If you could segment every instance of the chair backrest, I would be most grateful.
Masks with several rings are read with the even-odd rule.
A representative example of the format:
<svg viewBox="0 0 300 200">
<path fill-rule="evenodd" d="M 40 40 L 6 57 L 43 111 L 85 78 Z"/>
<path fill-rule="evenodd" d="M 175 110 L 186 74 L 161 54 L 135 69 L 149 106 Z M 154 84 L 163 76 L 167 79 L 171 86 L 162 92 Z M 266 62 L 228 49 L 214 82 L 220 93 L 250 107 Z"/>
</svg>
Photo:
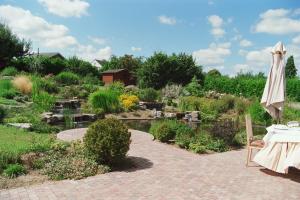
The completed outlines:
<svg viewBox="0 0 300 200">
<path fill-rule="evenodd" d="M 248 147 L 250 145 L 250 141 L 253 137 L 253 135 L 252 122 L 251 117 L 248 113 L 245 117 L 246 123 L 246 129 L 247 139 L 247 143 Z"/>
</svg>

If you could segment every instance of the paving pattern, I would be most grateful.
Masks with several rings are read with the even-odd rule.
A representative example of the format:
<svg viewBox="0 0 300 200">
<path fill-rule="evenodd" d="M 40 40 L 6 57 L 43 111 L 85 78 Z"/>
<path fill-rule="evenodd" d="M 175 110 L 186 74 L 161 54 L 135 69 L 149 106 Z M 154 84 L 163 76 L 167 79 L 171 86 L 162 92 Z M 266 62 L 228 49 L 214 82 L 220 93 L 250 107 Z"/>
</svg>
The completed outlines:
<svg viewBox="0 0 300 200">
<path fill-rule="evenodd" d="M 129 157 L 136 163 L 136 168 L 113 172 L 76 181 L 69 180 L 54 182 L 48 182 L 38 185 L 7 190 L 0 191 L 0 200 L 14 199 L 31 200 L 45 199 L 52 200 L 56 199 L 65 200 L 90 200 L 94 199 L 105 200 L 184 200 L 202 199 L 213 200 L 217 199 L 228 200 L 256 200 L 283 199 L 287 200 L 291 199 L 300 200 L 300 175 L 296 171 L 289 175 L 280 175 L 256 166 L 245 168 L 246 151 L 244 150 L 208 155 L 199 155 L 165 144 L 153 141 L 149 134 L 137 131 L 132 131 L 132 142 Z"/>
</svg>

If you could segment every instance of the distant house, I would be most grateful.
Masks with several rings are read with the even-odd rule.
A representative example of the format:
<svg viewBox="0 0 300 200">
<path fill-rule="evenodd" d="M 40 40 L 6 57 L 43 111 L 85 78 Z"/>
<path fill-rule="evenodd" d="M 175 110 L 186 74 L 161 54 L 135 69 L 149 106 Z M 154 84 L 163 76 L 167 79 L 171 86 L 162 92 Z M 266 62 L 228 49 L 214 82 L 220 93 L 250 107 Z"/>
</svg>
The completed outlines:
<svg viewBox="0 0 300 200">
<path fill-rule="evenodd" d="M 66 58 L 63 56 L 58 52 L 47 52 L 43 53 L 37 53 L 30 55 L 35 57 L 39 56 L 43 56 L 51 58 L 59 58 L 64 60 Z"/>
<path fill-rule="evenodd" d="M 108 61 L 104 60 L 94 59 L 91 63 L 92 65 L 97 67 L 98 69 L 102 68 L 103 64 Z"/>
<path fill-rule="evenodd" d="M 135 83 L 131 80 L 133 80 L 131 76 L 131 75 L 127 69 L 117 69 L 113 70 L 109 70 L 102 72 L 102 80 L 105 84 L 106 85 L 110 84 L 116 81 L 118 81 L 122 82 L 126 85 L 130 85 Z"/>
</svg>

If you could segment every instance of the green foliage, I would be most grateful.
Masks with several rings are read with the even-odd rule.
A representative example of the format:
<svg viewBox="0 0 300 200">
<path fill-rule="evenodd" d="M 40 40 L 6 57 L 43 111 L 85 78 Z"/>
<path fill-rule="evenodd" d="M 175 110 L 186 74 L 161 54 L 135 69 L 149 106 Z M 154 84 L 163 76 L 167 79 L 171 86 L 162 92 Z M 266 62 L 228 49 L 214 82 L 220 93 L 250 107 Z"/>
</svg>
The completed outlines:
<svg viewBox="0 0 300 200">
<path fill-rule="evenodd" d="M 99 90 L 89 95 L 89 102 L 93 109 L 103 109 L 104 112 L 116 112 L 120 110 L 120 103 L 118 98 L 118 94 L 114 91 L 108 89 L 100 90 Z"/>
<path fill-rule="evenodd" d="M 287 96 L 291 99 L 295 101 L 300 102 L 300 79 L 298 78 L 294 78 L 292 79 L 288 79 L 286 83 L 286 90 Z"/>
<path fill-rule="evenodd" d="M 60 58 L 53 58 L 46 56 L 38 55 L 34 55 L 29 61 L 29 72 L 32 72 L 44 75 L 53 74 L 55 75 L 58 74 L 64 70 L 66 66 L 66 64 L 64 60 Z"/>
<path fill-rule="evenodd" d="M 185 86 L 183 90 L 185 94 L 183 95 L 190 96 L 196 96 L 200 97 L 204 96 L 204 93 L 202 87 L 196 77 L 195 75 L 192 80 L 189 84 Z"/>
<path fill-rule="evenodd" d="M 283 121 L 286 123 L 290 121 L 300 121 L 300 110 L 294 109 L 288 106 L 285 106 L 283 112 Z"/>
<path fill-rule="evenodd" d="M 10 178 L 14 178 L 20 175 L 26 174 L 26 170 L 25 167 L 19 164 L 11 164 L 9 165 L 8 165 L 6 169 L 3 172 L 4 176 L 6 176 Z"/>
<path fill-rule="evenodd" d="M 285 74 L 286 78 L 295 78 L 297 75 L 297 69 L 295 65 L 293 56 L 290 56 L 287 60 L 287 62 L 285 68 Z"/>
<path fill-rule="evenodd" d="M 90 125 L 84 138 L 84 143 L 88 151 L 95 155 L 97 162 L 104 164 L 112 165 L 117 164 L 124 159 L 129 149 L 131 133 L 129 132 L 127 127 L 124 123 L 119 120 L 112 118 L 106 118 L 108 119 L 99 120 L 94 123 Z"/>
<path fill-rule="evenodd" d="M 241 98 L 236 98 L 235 101 L 234 109 L 237 113 L 238 114 L 240 115 L 245 113 L 247 109 L 248 104 L 247 101 Z"/>
<path fill-rule="evenodd" d="M 100 76 L 94 76 L 91 74 L 89 74 L 84 77 L 83 78 L 83 83 L 87 85 L 96 85 L 103 86 L 103 82 L 100 80 Z"/>
<path fill-rule="evenodd" d="M 187 126 L 181 126 L 176 130 L 175 143 L 178 145 L 182 148 L 188 149 L 189 147 L 189 145 L 195 136 L 195 131 L 189 127 Z"/>
<path fill-rule="evenodd" d="M 6 114 L 6 111 L 4 107 L 2 106 L 0 106 L 0 123 L 2 123 L 4 118 L 5 118 Z"/>
<path fill-rule="evenodd" d="M 117 81 L 114 82 L 108 86 L 108 89 L 112 91 L 113 91 L 119 95 L 120 95 L 125 92 L 125 87 L 124 83 Z"/>
<path fill-rule="evenodd" d="M 14 128 L 12 127 L 0 126 L 0 172 L 9 164 L 13 164 L 19 162 L 21 155 L 25 153 L 32 152 L 44 152 L 50 149 L 52 141 L 49 135 L 42 134 L 38 134 L 33 132 L 27 132 L 21 129 Z"/>
<path fill-rule="evenodd" d="M 16 95 L 17 97 L 18 93 L 14 87 L 13 86 L 11 82 L 11 80 L 7 80 L 3 79 L 5 80 L 0 80 L 0 97 L 6 98 L 9 99 L 13 99 Z"/>
<path fill-rule="evenodd" d="M 56 147 L 51 151 L 48 154 L 45 158 L 40 159 L 40 162 L 43 168 L 43 173 L 47 175 L 51 179 L 55 180 L 70 179 L 81 179 L 86 177 L 95 175 L 98 173 L 104 173 L 109 171 L 108 166 L 98 165 L 94 158 L 86 149 L 82 143 L 78 142 L 73 142 L 70 147 L 69 147 L 62 143 L 57 143 Z"/>
<path fill-rule="evenodd" d="M 155 102 L 158 98 L 159 94 L 157 93 L 159 92 L 152 88 L 145 88 L 147 89 L 142 89 L 138 91 L 138 96 L 141 101 L 151 102 Z"/>
<path fill-rule="evenodd" d="M 157 139 L 162 142 L 169 142 L 169 141 L 174 139 L 175 138 L 177 129 L 178 129 L 183 126 L 185 126 L 184 124 L 176 120 L 159 120 L 161 121 L 156 121 L 153 123 L 152 123 L 149 131 L 154 137 L 154 139 Z"/>
<path fill-rule="evenodd" d="M 213 69 L 207 72 L 207 76 L 218 77 L 222 76 L 221 75 L 221 74 L 217 69 Z"/>
<path fill-rule="evenodd" d="M 234 145 L 240 147 L 246 145 L 247 141 L 247 136 L 245 130 L 243 130 L 239 132 L 234 136 L 232 143 Z"/>
<path fill-rule="evenodd" d="M 66 61 L 66 70 L 67 70 L 71 72 L 81 76 L 85 76 L 100 77 L 100 74 L 97 68 L 90 63 L 86 61 L 80 59 L 75 56 L 70 58 Z"/>
<path fill-rule="evenodd" d="M 54 78 L 47 77 L 49 78 L 43 78 L 39 76 L 35 75 L 31 75 L 31 79 L 33 83 L 34 87 L 36 87 L 36 89 L 45 91 L 49 93 L 56 93 L 60 90 L 59 89 L 56 82 L 52 79 Z"/>
<path fill-rule="evenodd" d="M 166 54 L 159 52 L 148 58 L 142 66 L 138 71 L 138 78 L 139 86 L 143 88 L 147 88 L 151 87 L 155 89 L 160 89 L 170 83 L 179 84 L 185 85 L 190 82 L 195 75 L 199 80 L 204 80 L 201 67 L 197 66 L 192 56 L 191 55 L 187 55 L 183 53 L 177 55 L 173 54 L 169 56 Z"/>
<path fill-rule="evenodd" d="M 54 105 L 56 100 L 56 97 L 51 95 L 48 93 L 44 91 L 38 91 L 34 89 L 33 90 L 32 95 L 32 99 L 34 103 L 35 108 L 41 111 L 50 111 Z"/>
<path fill-rule="evenodd" d="M 6 67 L 1 71 L 1 75 L 4 76 L 15 76 L 18 72 L 18 70 L 14 67 Z"/>
<path fill-rule="evenodd" d="M 13 34 L 9 27 L 2 23 L 0 23 L 0 66 L 6 65 L 13 57 L 19 57 L 24 55 L 29 51 L 30 47 L 30 43 L 25 41 L 26 40 L 21 40 L 16 36 L 18 35 Z"/>
<path fill-rule="evenodd" d="M 71 72 L 62 72 L 56 76 L 55 79 L 58 83 L 65 85 L 69 85 L 78 84 L 80 79 L 80 77 L 78 75 Z"/>
<path fill-rule="evenodd" d="M 250 106 L 248 110 L 249 114 L 250 113 L 252 120 L 255 124 L 259 124 L 268 125 L 271 123 L 271 117 L 263 108 L 260 104 L 258 100 L 255 100 Z"/>
<path fill-rule="evenodd" d="M 224 120 L 219 120 L 218 122 L 214 123 L 211 129 L 211 135 L 215 138 L 221 139 L 225 141 L 227 145 L 228 144 L 231 145 L 234 138 L 236 134 L 238 129 L 236 123 L 231 119 L 226 119 Z"/>
<path fill-rule="evenodd" d="M 229 149 L 228 144 L 226 144 L 224 140 L 215 138 L 210 135 L 209 133 L 205 132 L 199 132 L 193 140 L 189 145 L 189 149 L 194 152 L 197 153 L 207 153 L 208 151 L 221 152 L 227 151 Z"/>
</svg>

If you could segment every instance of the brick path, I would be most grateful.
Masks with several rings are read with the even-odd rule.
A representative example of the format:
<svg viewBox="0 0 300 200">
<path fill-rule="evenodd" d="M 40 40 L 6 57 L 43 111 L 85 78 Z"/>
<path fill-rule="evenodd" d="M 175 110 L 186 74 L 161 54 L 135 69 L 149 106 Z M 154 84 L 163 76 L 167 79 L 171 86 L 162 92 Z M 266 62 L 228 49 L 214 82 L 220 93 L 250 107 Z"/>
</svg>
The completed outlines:
<svg viewBox="0 0 300 200">
<path fill-rule="evenodd" d="M 58 199 L 62 200 L 66 199 L 71 200 L 79 199 L 120 200 L 143 200 L 147 199 L 156 200 L 205 199 L 209 200 L 220 199 L 224 200 L 283 199 L 300 199 L 300 177 L 297 173 L 287 176 L 280 176 L 258 167 L 245 167 L 246 150 L 244 150 L 208 155 L 197 155 L 178 148 L 151 140 L 151 135 L 133 130 L 131 148 L 129 154 L 130 158 L 136 162 L 138 168 L 125 171 L 116 172 L 100 175 L 77 181 L 69 180 L 54 182 L 47 182 L 43 184 L 0 191 L 0 200 L 13 199 L 20 199 L 24 200 L 31 199 Z"/>
</svg>

